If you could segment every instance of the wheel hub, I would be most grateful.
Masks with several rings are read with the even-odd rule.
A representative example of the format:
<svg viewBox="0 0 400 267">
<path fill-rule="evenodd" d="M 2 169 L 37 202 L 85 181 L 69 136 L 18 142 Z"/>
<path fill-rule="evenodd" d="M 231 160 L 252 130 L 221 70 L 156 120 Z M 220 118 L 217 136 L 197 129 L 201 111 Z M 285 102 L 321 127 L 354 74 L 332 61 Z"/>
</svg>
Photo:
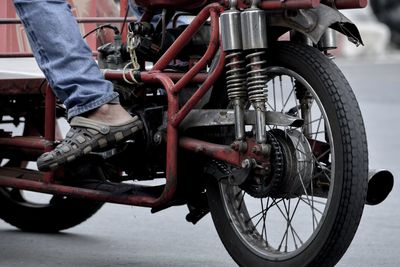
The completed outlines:
<svg viewBox="0 0 400 267">
<path fill-rule="evenodd" d="M 300 131 L 296 130 L 290 130 L 285 132 L 281 130 L 275 129 L 268 132 L 268 141 L 271 146 L 272 150 L 270 157 L 271 169 L 268 174 L 260 173 L 255 169 L 253 173 L 240 187 L 253 197 L 262 198 L 268 197 L 281 198 L 292 198 L 304 194 L 311 181 L 314 167 L 312 154 L 312 150 L 308 141 Z"/>
</svg>

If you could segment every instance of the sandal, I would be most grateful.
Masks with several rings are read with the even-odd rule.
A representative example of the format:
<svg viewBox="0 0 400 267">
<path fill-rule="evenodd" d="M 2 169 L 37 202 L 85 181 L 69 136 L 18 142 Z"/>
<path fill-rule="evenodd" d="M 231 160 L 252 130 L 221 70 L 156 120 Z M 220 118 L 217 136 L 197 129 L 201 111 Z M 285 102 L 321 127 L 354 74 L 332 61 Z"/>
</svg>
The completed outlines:
<svg viewBox="0 0 400 267">
<path fill-rule="evenodd" d="M 54 170 L 63 165 L 79 158 L 84 155 L 94 152 L 104 150 L 116 144 L 117 143 L 125 140 L 143 127 L 142 123 L 136 116 L 124 123 L 116 125 L 107 125 L 97 121 L 82 117 L 74 117 L 70 124 L 71 128 L 67 134 L 65 139 L 53 150 L 45 153 L 40 156 L 37 161 L 37 166 L 40 171 L 47 171 Z"/>
</svg>

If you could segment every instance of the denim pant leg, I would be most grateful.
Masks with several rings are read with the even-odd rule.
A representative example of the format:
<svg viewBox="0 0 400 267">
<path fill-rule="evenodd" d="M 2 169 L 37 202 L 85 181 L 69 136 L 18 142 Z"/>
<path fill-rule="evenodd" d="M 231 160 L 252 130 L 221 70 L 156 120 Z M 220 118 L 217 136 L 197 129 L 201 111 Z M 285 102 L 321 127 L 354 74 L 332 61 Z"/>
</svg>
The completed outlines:
<svg viewBox="0 0 400 267">
<path fill-rule="evenodd" d="M 91 50 L 81 36 L 78 25 L 71 12 L 69 4 L 64 0 L 13 0 L 18 14 L 24 25 L 33 53 L 38 64 L 48 80 L 56 95 L 64 104 L 68 111 L 68 119 L 94 109 L 104 104 L 117 99 L 118 95 L 113 89 L 112 83 L 105 80 L 97 64 L 93 59 Z"/>
</svg>

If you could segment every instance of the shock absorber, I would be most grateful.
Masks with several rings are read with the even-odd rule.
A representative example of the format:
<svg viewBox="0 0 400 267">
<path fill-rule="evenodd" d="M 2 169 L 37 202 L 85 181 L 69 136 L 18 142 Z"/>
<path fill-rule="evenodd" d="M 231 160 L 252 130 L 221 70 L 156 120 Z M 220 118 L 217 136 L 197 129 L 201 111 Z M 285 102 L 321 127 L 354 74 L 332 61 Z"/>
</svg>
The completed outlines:
<svg viewBox="0 0 400 267">
<path fill-rule="evenodd" d="M 246 57 L 247 63 L 247 87 L 249 99 L 255 110 L 256 116 L 256 140 L 258 144 L 266 144 L 266 127 L 265 116 L 266 108 L 265 103 L 267 100 L 267 79 L 264 56 L 267 45 L 266 15 L 264 11 L 258 8 L 259 0 L 253 0 L 250 8 L 241 13 L 241 23 L 242 35 L 243 49 L 248 53 Z"/>
<path fill-rule="evenodd" d="M 227 92 L 229 99 L 233 105 L 235 117 L 235 136 L 238 141 L 243 140 L 245 136 L 244 113 L 244 105 L 247 98 L 245 61 L 243 57 L 242 48 L 243 50 L 241 31 L 240 13 L 236 8 L 237 0 L 229 0 L 230 9 L 221 14 L 220 19 L 222 43 L 224 51 L 227 52 L 226 59 L 226 80 Z"/>
</svg>

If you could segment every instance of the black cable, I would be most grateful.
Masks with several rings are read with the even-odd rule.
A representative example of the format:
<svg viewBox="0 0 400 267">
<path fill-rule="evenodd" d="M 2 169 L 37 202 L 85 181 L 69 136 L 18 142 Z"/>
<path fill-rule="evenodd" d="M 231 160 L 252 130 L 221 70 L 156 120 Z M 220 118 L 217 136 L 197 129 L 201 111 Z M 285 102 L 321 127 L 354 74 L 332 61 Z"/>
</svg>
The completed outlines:
<svg viewBox="0 0 400 267">
<path fill-rule="evenodd" d="M 162 51 L 165 43 L 166 33 L 166 17 L 167 11 L 168 10 L 164 9 L 162 11 L 162 18 L 161 16 L 162 22 L 162 34 L 160 48 Z"/>
<path fill-rule="evenodd" d="M 112 29 L 116 35 L 118 35 L 120 31 L 119 30 L 116 26 L 114 26 L 111 24 L 104 24 L 102 25 L 101 25 L 95 28 L 87 33 L 83 36 L 84 39 L 90 35 L 91 34 L 95 32 L 100 29 L 107 28 Z"/>
<path fill-rule="evenodd" d="M 123 23 L 120 30 L 121 34 L 122 35 L 126 24 L 129 11 L 129 6 L 128 4 L 126 11 Z"/>
</svg>

